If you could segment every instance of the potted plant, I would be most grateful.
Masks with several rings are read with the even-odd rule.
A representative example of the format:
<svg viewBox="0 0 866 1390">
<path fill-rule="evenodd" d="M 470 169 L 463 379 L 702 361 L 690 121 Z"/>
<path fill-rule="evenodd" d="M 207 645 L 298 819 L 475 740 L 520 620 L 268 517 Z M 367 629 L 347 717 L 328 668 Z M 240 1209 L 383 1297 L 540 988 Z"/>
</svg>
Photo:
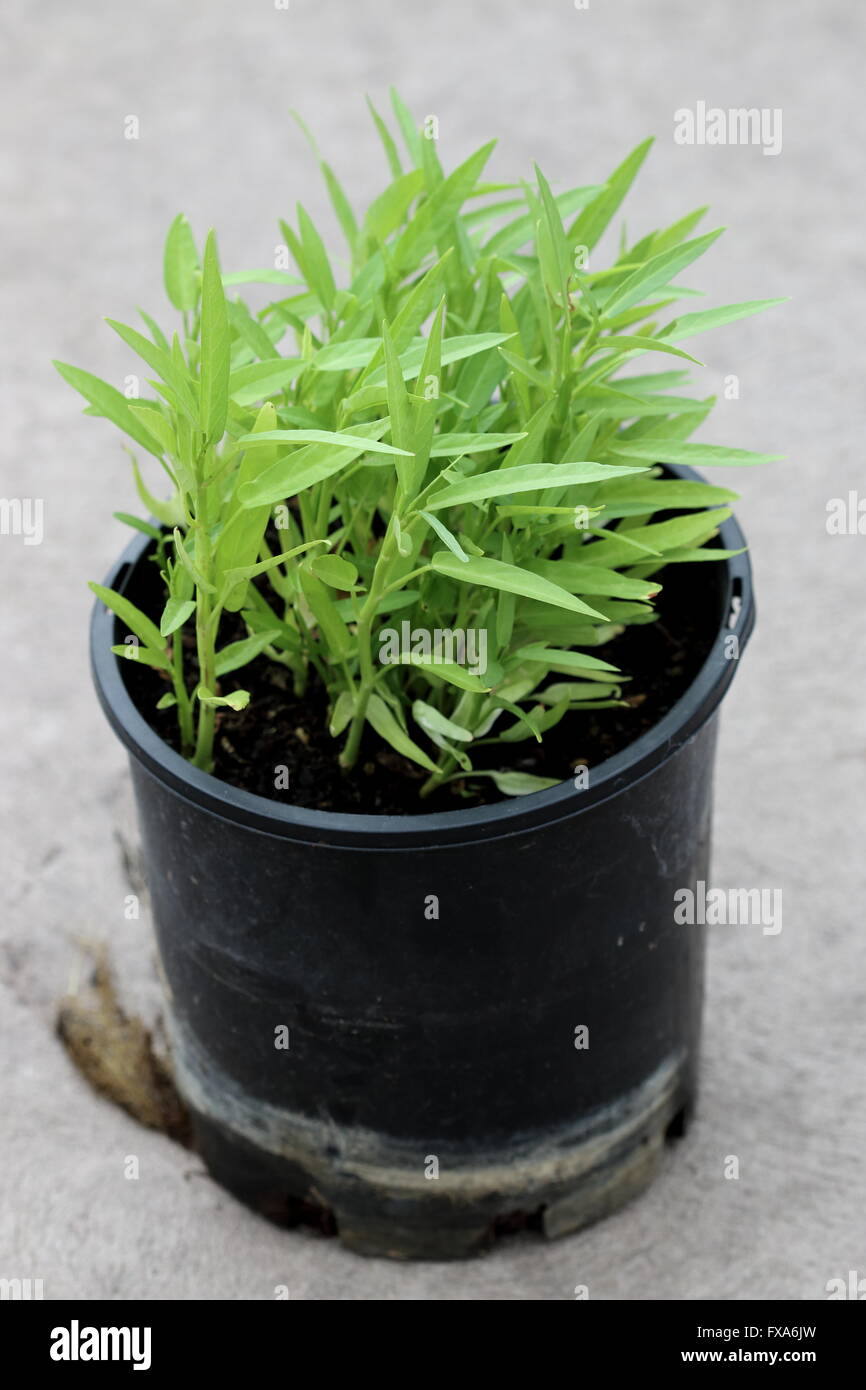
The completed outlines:
<svg viewBox="0 0 866 1390">
<path fill-rule="evenodd" d="M 169 229 L 164 283 L 181 322 L 171 334 L 145 313 L 141 329 L 111 324 L 147 367 L 154 394 L 133 400 L 83 370 L 58 363 L 61 374 L 132 442 L 135 482 L 150 520 L 122 516 L 138 533 L 96 594 L 91 655 L 100 702 L 129 752 L 166 993 L 173 1066 L 205 1163 L 224 1185 L 274 1220 L 329 1223 L 355 1250 L 435 1258 L 468 1254 L 515 1225 L 567 1232 L 613 1208 L 645 1184 L 694 1099 L 702 994 L 702 929 L 674 924 L 674 891 L 707 875 L 717 709 L 754 620 L 749 567 L 727 489 L 704 482 L 692 466 L 757 463 L 763 456 L 687 441 L 713 404 L 681 393 L 692 358 L 681 342 L 775 301 L 675 314 L 679 276 L 719 235 L 692 235 L 704 209 L 629 243 L 602 269 L 594 253 L 650 147 L 642 143 L 604 183 L 553 194 L 541 171 L 518 185 L 485 181 L 489 144 L 448 174 L 396 95 L 392 100 L 406 155 L 375 111 L 392 178 L 359 222 L 328 163 L 320 164 L 348 248 L 340 274 L 303 205 L 281 234 L 296 267 L 222 275 L 213 233 L 200 253 L 183 216 Z M 238 290 L 255 281 L 276 296 L 254 310 Z M 145 455 L 170 484 L 161 494 L 139 464 Z"/>
</svg>

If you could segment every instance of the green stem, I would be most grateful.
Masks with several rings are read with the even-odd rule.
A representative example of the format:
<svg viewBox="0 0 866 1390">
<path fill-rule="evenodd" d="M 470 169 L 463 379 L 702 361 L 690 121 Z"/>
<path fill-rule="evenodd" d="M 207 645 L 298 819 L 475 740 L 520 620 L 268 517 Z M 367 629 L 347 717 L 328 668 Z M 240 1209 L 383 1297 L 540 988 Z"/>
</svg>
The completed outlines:
<svg viewBox="0 0 866 1390">
<path fill-rule="evenodd" d="M 370 589 L 361 611 L 357 626 L 357 638 L 360 672 L 360 680 L 357 692 L 354 712 L 346 742 L 340 757 L 341 766 L 345 769 L 351 769 L 357 760 L 369 700 L 376 677 L 371 650 L 371 630 L 378 603 L 387 585 L 388 571 L 393 559 L 394 541 L 392 523 L 390 522 L 374 572 Z"/>
<path fill-rule="evenodd" d="M 192 753 L 194 741 L 194 730 L 191 704 L 184 680 L 183 666 L 182 634 L 179 629 L 175 634 L 172 645 L 172 680 L 177 706 L 182 755 L 188 759 Z"/>
<path fill-rule="evenodd" d="M 212 604 L 211 589 L 197 584 L 196 603 L 196 637 L 199 672 L 199 684 L 213 693 L 215 689 L 215 656 L 216 638 L 221 609 Z M 213 555 L 208 526 L 207 457 L 200 459 L 197 470 L 198 480 L 195 501 L 195 562 L 197 571 L 207 586 L 211 585 L 213 574 Z M 213 744 L 215 728 L 215 708 L 199 701 L 197 734 L 193 764 L 205 771 L 211 771 L 213 764 Z"/>
<path fill-rule="evenodd" d="M 196 631 L 200 684 L 213 692 L 215 681 L 215 645 L 211 635 L 212 617 L 209 594 L 199 589 L 196 616 Z M 197 739 L 193 761 L 195 766 L 211 772 L 213 764 L 213 743 L 215 728 L 215 707 L 199 702 Z"/>
</svg>

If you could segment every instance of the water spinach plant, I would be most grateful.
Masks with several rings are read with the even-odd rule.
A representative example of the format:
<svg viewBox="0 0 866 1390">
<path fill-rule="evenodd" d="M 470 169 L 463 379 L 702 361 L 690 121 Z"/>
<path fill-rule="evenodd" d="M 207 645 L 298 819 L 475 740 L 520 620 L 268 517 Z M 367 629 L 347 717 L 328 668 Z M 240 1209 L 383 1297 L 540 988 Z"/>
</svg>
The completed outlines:
<svg viewBox="0 0 866 1390">
<path fill-rule="evenodd" d="M 346 248 L 332 259 L 303 204 L 282 228 L 277 267 L 223 275 L 213 232 L 200 251 L 183 215 L 169 228 L 164 257 L 165 287 L 179 320 L 171 335 L 144 312 L 141 329 L 108 321 L 148 369 L 153 395 L 135 400 L 79 367 L 56 363 L 63 377 L 128 438 L 138 495 L 152 519 L 121 517 L 150 536 L 164 586 L 163 611 L 146 614 L 114 590 L 91 586 L 131 634 L 115 651 L 155 669 L 161 683 L 159 706 L 176 708 L 181 752 L 201 769 L 211 770 L 220 706 L 244 709 L 250 698 L 236 674 L 257 658 L 281 663 L 302 697 L 313 679 L 327 690 L 332 734 L 345 770 L 356 765 L 365 728 L 426 772 L 422 796 L 453 778 L 492 777 L 501 793 L 518 794 L 554 783 L 507 770 L 507 744 L 543 737 L 558 721 L 622 701 L 628 674 L 598 653 L 626 626 L 651 622 L 665 566 L 725 557 L 711 542 L 736 495 L 722 486 L 666 475 L 664 464 L 743 465 L 774 457 L 687 441 L 714 404 L 683 393 L 693 358 L 680 343 L 779 301 L 762 300 L 682 313 L 671 307 L 696 293 L 676 281 L 716 240 L 719 230 L 693 236 L 706 208 L 630 242 L 624 232 L 609 265 L 594 255 L 650 148 L 646 140 L 602 183 L 554 193 L 538 167 L 529 181 L 502 183 L 485 178 L 493 141 L 446 174 L 436 148 L 392 92 L 397 138 L 374 110 L 391 178 L 360 219 L 312 141 Z M 503 747 L 503 771 L 473 768 L 473 749 L 494 740 Z M 139 466 L 142 453 L 156 459 L 170 485 L 168 497 L 153 493 Z M 255 311 L 243 297 L 253 283 L 272 287 L 274 299 Z"/>
</svg>

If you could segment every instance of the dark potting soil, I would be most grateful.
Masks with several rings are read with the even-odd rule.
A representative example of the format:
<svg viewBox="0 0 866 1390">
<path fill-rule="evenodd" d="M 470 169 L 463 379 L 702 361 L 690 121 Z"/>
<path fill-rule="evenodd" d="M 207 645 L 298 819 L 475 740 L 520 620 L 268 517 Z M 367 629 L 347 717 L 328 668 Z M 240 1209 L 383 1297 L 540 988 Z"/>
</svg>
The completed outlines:
<svg viewBox="0 0 866 1390">
<path fill-rule="evenodd" d="M 505 800 L 490 778 L 479 779 L 472 788 L 460 780 L 445 785 L 422 801 L 417 794 L 428 773 L 383 744 L 369 728 L 365 731 L 357 764 L 349 773 L 339 767 L 338 756 L 346 735 L 336 739 L 328 733 L 328 704 L 323 686 L 313 677 L 302 700 L 294 696 L 289 669 L 262 657 L 221 681 L 221 694 L 241 687 L 251 692 L 250 706 L 243 713 L 224 708 L 217 713 L 214 775 L 233 786 L 279 802 L 327 811 L 403 815 L 468 808 Z M 713 563 L 672 565 L 662 577 L 664 586 L 656 601 L 657 622 L 628 628 L 604 648 L 603 655 L 632 678 L 624 685 L 625 707 L 569 713 L 538 742 L 531 738 L 517 743 L 484 745 L 472 751 L 473 766 L 566 780 L 582 763 L 591 769 L 628 746 L 657 723 L 688 688 L 706 658 L 717 630 L 719 572 Z M 129 691 L 143 716 L 171 747 L 179 748 L 175 710 L 156 711 L 155 704 L 168 687 L 159 673 L 143 665 L 122 663 Z M 246 635 L 240 620 L 228 614 L 220 634 L 220 645 Z M 154 582 L 152 603 L 145 602 L 146 582 L 129 595 L 158 620 L 158 591 Z M 194 669 L 194 639 L 188 632 L 183 639 L 189 650 L 189 670 Z"/>
</svg>

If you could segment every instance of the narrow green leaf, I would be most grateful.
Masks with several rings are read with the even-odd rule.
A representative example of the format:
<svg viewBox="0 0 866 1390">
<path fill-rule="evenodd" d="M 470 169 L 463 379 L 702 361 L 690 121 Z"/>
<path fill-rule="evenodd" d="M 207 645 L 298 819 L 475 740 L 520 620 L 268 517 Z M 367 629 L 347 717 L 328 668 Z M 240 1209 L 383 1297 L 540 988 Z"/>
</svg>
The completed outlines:
<svg viewBox="0 0 866 1390">
<path fill-rule="evenodd" d="M 319 430 L 276 430 L 264 432 L 258 435 L 252 434 L 242 436 L 237 443 L 247 446 L 271 442 L 280 442 L 300 444 L 313 443 L 352 448 L 358 446 L 358 450 L 393 455 L 405 455 L 408 451 L 382 442 L 373 438 L 365 438 L 357 434 Z"/>
<path fill-rule="evenodd" d="M 366 718 L 376 732 L 398 752 L 431 772 L 436 772 L 436 766 L 424 751 L 405 732 L 388 706 L 378 695 L 372 694 L 369 700 L 366 713 Z"/>
<path fill-rule="evenodd" d="M 392 254 L 397 270 L 405 273 L 417 266 L 451 228 L 455 217 L 475 186 L 497 142 L 491 141 L 473 154 L 437 186 L 399 237 Z"/>
<path fill-rule="evenodd" d="M 478 694 L 487 693 L 492 688 L 489 676 L 484 678 L 455 663 L 424 656 L 416 653 L 400 654 L 399 660 L 388 663 L 394 665 L 411 666 L 421 671 L 430 679 L 454 686 L 459 689 Z"/>
<path fill-rule="evenodd" d="M 596 196 L 581 213 L 566 233 L 572 246 L 585 246 L 589 251 L 594 248 L 619 208 L 643 162 L 653 142 L 651 138 L 639 144 L 616 169 Z"/>
<path fill-rule="evenodd" d="M 156 654 L 164 656 L 166 643 L 157 626 L 126 597 L 102 585 L 91 582 L 89 586 L 92 592 L 118 617 L 125 623 L 131 633 L 138 637 L 145 646 Z M 166 667 L 169 662 L 165 659 Z"/>
<path fill-rule="evenodd" d="M 786 298 L 771 299 L 743 302 L 681 316 L 659 331 L 669 342 L 689 337 L 701 332 L 709 330 L 763 311 L 768 308 L 787 302 Z"/>
<path fill-rule="evenodd" d="M 224 433 L 228 403 L 228 389 L 230 370 L 230 339 L 228 318 L 218 259 L 214 234 L 209 232 L 205 247 L 202 289 L 201 332 L 201 351 L 200 426 L 209 443 L 218 443 Z"/>
<path fill-rule="evenodd" d="M 165 606 L 161 620 L 159 630 L 162 637 L 166 638 L 178 629 L 183 626 L 196 609 L 195 599 L 183 600 L 176 598 L 169 598 Z"/>
<path fill-rule="evenodd" d="M 462 742 L 471 742 L 473 737 L 472 733 L 460 725 L 448 718 L 438 710 L 417 698 L 413 703 L 412 710 L 413 716 L 418 724 L 427 733 L 434 733 L 446 738 Z"/>
<path fill-rule="evenodd" d="M 321 238 L 313 223 L 302 204 L 298 203 L 297 214 L 309 286 L 329 312 L 333 309 L 336 289 L 333 275 L 325 248 Z"/>
<path fill-rule="evenodd" d="M 403 171 L 397 147 L 391 134 L 372 102 L 368 96 L 367 103 L 385 152 L 392 178 L 399 178 Z"/>
<path fill-rule="evenodd" d="M 411 113 L 395 88 L 391 86 L 389 93 L 393 109 L 399 125 L 411 159 L 415 165 L 420 165 L 422 161 L 422 137 L 419 130 L 412 117 Z"/>
<path fill-rule="evenodd" d="M 239 640 L 228 645 L 215 655 L 215 674 L 218 678 L 244 666 L 261 654 L 263 650 L 280 636 L 280 629 L 263 629 L 244 639 Z"/>
<path fill-rule="evenodd" d="M 429 456 L 436 458 L 447 457 L 455 458 L 459 456 L 504 449 L 509 447 L 515 442 L 525 437 L 525 433 L 481 433 L 456 432 L 440 434 L 434 438 Z"/>
<path fill-rule="evenodd" d="M 500 792 L 510 796 L 520 796 L 542 791 L 562 784 L 557 780 L 520 772 L 498 771 L 491 771 L 484 774 L 474 772 L 473 776 L 484 775 L 489 776 L 494 782 Z"/>
<path fill-rule="evenodd" d="M 431 563 L 434 570 L 456 580 L 514 593 L 541 602 L 599 618 L 604 616 L 558 586 L 521 568 L 492 559 L 472 557 L 463 563 L 454 555 L 446 551 L 434 553 Z"/>
<path fill-rule="evenodd" d="M 149 365 L 158 373 L 164 383 L 170 386 L 193 424 L 196 424 L 195 411 L 195 399 L 189 374 L 185 367 L 179 367 L 170 355 L 136 330 L 115 320 L 108 318 L 105 322 Z M 133 403 L 130 401 L 130 409 L 135 413 Z"/>
<path fill-rule="evenodd" d="M 469 557 L 460 545 L 456 538 L 441 521 L 428 511 L 423 510 L 419 513 L 447 547 L 457 558 L 464 562 L 468 561 Z"/>
<path fill-rule="evenodd" d="M 170 226 L 165 245 L 164 256 L 164 281 L 168 298 L 177 310 L 188 312 L 195 309 L 198 299 L 200 276 L 200 267 L 194 239 L 188 222 L 184 214 L 178 214 Z"/>
<path fill-rule="evenodd" d="M 626 277 L 611 293 L 604 303 L 603 314 L 606 318 L 616 310 L 621 311 L 629 308 L 661 287 L 668 285 L 679 272 L 701 256 L 720 236 L 724 229 L 720 228 L 653 257 Z"/>
<path fill-rule="evenodd" d="M 581 651 L 551 648 L 541 642 L 520 647 L 514 654 L 521 662 L 537 662 L 552 668 L 558 666 L 577 671 L 603 671 L 618 674 L 618 668 L 610 663 Z"/>
<path fill-rule="evenodd" d="M 161 537 L 161 533 L 159 529 L 146 521 L 133 515 L 123 512 L 116 512 L 112 515 L 124 524 L 158 541 Z"/>
<path fill-rule="evenodd" d="M 130 403 L 120 391 L 92 374 L 74 366 L 55 360 L 53 364 L 61 376 L 86 399 L 99 415 L 109 420 L 151 454 L 160 457 L 162 451 L 152 435 L 131 412 Z"/>
<path fill-rule="evenodd" d="M 112 645 L 111 649 L 112 653 L 124 659 L 137 661 L 152 668 L 164 671 L 170 671 L 170 663 L 167 657 L 163 654 L 145 646 L 130 642 L 123 644 Z"/>
<path fill-rule="evenodd" d="M 783 456 L 757 453 L 744 450 L 697 443 L 688 443 L 654 437 L 645 442 L 640 440 L 628 441 L 613 440 L 609 447 L 619 455 L 630 458 L 640 458 L 659 463 L 681 464 L 699 468 L 717 465 L 728 466 L 739 466 L 754 465 L 776 461 Z"/>
<path fill-rule="evenodd" d="M 588 461 L 558 464 L 525 464 L 479 474 L 451 483 L 428 499 L 427 508 L 432 511 L 502 495 L 536 490 L 551 487 L 564 488 L 607 480 L 626 470 L 614 466 Z M 629 471 L 641 472 L 646 470 L 637 468 Z"/>
<path fill-rule="evenodd" d="M 334 601 L 324 583 L 304 566 L 299 571 L 299 579 L 304 596 L 328 647 L 333 661 L 340 662 L 348 656 L 352 646 L 352 641 L 346 625 L 336 608 Z"/>
</svg>

